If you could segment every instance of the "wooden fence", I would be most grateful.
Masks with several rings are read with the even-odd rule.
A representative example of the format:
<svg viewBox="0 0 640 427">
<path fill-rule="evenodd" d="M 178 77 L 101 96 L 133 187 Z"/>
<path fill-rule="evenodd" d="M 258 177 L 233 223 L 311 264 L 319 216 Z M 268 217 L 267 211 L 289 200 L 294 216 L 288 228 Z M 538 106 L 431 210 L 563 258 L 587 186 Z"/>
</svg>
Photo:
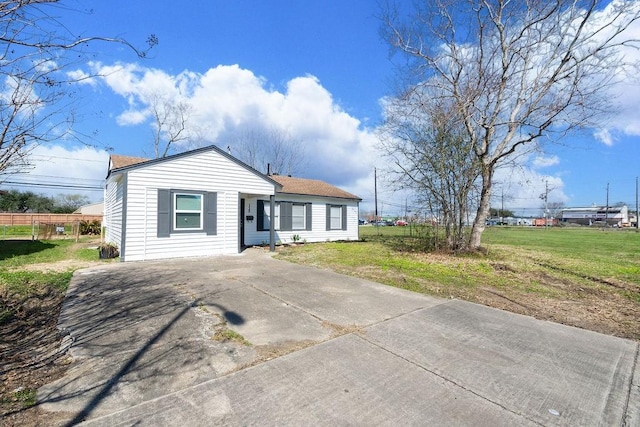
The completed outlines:
<svg viewBox="0 0 640 427">
<path fill-rule="evenodd" d="M 34 223 L 45 223 L 49 224 L 64 223 L 71 223 L 79 221 L 102 221 L 103 215 L 64 214 L 48 214 L 26 213 L 0 213 L 0 225 L 31 225 Z"/>
</svg>

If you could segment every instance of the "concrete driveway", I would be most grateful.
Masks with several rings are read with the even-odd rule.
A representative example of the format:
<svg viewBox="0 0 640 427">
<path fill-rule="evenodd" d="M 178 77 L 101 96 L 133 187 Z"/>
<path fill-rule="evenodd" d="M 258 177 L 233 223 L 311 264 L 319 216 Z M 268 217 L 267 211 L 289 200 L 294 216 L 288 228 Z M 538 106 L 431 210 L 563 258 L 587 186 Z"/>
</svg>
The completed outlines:
<svg viewBox="0 0 640 427">
<path fill-rule="evenodd" d="M 38 390 L 40 406 L 71 425 L 81 422 L 91 426 L 226 425 L 581 425 L 640 425 L 640 384 L 639 343 L 526 317 L 460 301 L 433 298 L 330 272 L 276 260 L 261 250 L 251 249 L 238 256 L 110 265 L 77 272 L 72 280 L 59 321 L 73 363 L 65 377 Z M 221 340 L 221 336 L 244 338 L 247 342 Z"/>
</svg>

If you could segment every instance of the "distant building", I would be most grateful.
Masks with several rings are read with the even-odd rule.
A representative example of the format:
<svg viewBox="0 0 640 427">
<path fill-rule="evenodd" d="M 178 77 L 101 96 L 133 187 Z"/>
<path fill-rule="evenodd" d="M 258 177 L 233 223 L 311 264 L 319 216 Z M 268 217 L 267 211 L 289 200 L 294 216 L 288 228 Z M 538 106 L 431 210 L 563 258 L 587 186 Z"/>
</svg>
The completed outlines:
<svg viewBox="0 0 640 427">
<path fill-rule="evenodd" d="M 500 218 L 496 217 L 491 217 L 486 220 L 485 223 L 488 226 L 502 225 L 515 226 L 529 226 L 533 225 L 533 218 L 511 217 L 504 217 Z"/>
<path fill-rule="evenodd" d="M 562 210 L 562 222 L 584 225 L 604 224 L 605 220 L 608 225 L 621 227 L 630 225 L 629 219 L 628 208 L 625 204 L 624 206 L 612 207 L 596 206 L 588 207 L 568 208 Z"/>
<path fill-rule="evenodd" d="M 549 217 L 550 218 L 537 218 L 533 219 L 532 225 L 538 227 L 553 226 L 557 226 L 559 225 L 559 221 L 557 218 L 553 218 Z"/>
<path fill-rule="evenodd" d="M 95 203 L 87 205 L 82 206 L 72 213 L 87 215 L 103 215 L 104 207 L 104 203 L 102 202 L 98 202 L 100 203 Z"/>
</svg>

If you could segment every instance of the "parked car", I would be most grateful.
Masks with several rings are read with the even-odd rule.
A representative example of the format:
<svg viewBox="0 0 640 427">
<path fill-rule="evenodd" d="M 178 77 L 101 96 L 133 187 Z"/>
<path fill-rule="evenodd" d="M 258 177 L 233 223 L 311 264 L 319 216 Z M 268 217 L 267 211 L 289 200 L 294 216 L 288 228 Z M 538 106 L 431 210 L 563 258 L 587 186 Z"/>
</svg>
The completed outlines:
<svg viewBox="0 0 640 427">
<path fill-rule="evenodd" d="M 397 220 L 395 223 L 396 226 L 406 226 L 409 224 L 406 221 L 402 220 Z"/>
</svg>

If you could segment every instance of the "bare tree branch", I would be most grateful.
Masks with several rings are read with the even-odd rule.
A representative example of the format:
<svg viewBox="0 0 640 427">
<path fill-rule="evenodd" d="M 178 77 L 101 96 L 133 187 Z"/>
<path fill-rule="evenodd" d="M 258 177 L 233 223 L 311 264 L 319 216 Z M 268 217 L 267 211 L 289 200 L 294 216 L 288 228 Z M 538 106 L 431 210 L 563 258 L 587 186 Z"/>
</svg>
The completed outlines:
<svg viewBox="0 0 640 427">
<path fill-rule="evenodd" d="M 67 137 L 73 137 L 72 129 L 75 118 L 73 106 L 76 95 L 73 84 L 83 80 L 88 76 L 75 77 L 65 71 L 82 60 L 86 47 L 97 42 L 117 43 L 124 45 L 140 57 L 146 57 L 149 50 L 159 42 L 153 34 L 147 40 L 147 49 L 139 49 L 125 39 L 100 36 L 82 37 L 76 36 L 53 15 L 54 7 L 63 3 L 57 0 L 0 1 L 0 176 L 22 170 L 28 165 L 28 153 L 40 144 Z"/>
<path fill-rule="evenodd" d="M 155 158 L 162 158 L 167 156 L 171 150 L 176 149 L 175 145 L 183 141 L 190 140 L 189 134 L 187 133 L 190 114 L 192 109 L 190 105 L 185 102 L 178 102 L 165 96 L 155 94 L 149 97 L 149 106 L 153 119 L 153 145 Z"/>
<path fill-rule="evenodd" d="M 240 150 L 240 158 L 247 164 L 255 169 L 264 173 L 268 171 L 273 174 L 290 175 L 300 174 L 305 166 L 305 153 L 304 146 L 301 140 L 295 138 L 288 132 L 275 127 L 267 130 L 257 129 L 245 131 L 240 137 L 238 143 Z"/>
<path fill-rule="evenodd" d="M 636 63 L 626 63 L 622 49 L 637 48 L 640 44 L 627 33 L 628 27 L 640 19 L 640 3 L 636 1 L 613 1 L 603 6 L 597 0 L 530 0 L 523 2 L 504 0 L 435 0 L 417 3 L 411 16 L 401 17 L 393 6 L 384 11 L 385 36 L 390 44 L 411 59 L 405 74 L 409 86 L 435 89 L 439 96 L 430 102 L 451 102 L 460 113 L 466 134 L 481 168 L 482 187 L 470 243 L 471 248 L 478 248 L 488 213 L 494 170 L 526 147 L 541 144 L 541 137 L 554 134 L 560 137 L 578 129 L 597 125 L 597 121 L 614 109 L 605 91 L 620 80 L 621 73 L 638 68 Z"/>
</svg>

